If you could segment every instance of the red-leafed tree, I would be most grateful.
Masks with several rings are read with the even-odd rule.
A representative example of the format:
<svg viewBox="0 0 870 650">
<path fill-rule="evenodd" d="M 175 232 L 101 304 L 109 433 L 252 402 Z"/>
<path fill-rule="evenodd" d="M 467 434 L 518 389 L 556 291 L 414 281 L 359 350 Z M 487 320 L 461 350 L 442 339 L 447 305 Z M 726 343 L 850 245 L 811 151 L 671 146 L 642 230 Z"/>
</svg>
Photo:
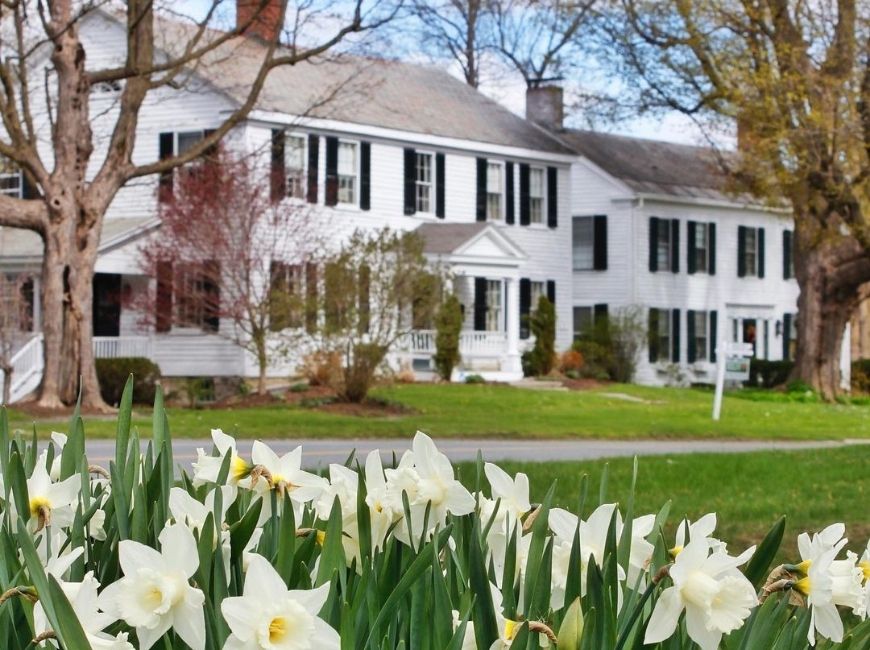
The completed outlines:
<svg viewBox="0 0 870 650">
<path fill-rule="evenodd" d="M 291 200 L 273 201 L 269 171 L 259 164 L 257 155 L 242 156 L 221 150 L 178 171 L 172 198 L 160 207 L 161 226 L 141 248 L 144 272 L 156 279 L 152 290 L 131 300 L 143 316 L 142 321 L 163 333 L 174 327 L 198 328 L 232 340 L 255 357 L 259 368 L 257 393 L 266 394 L 266 373 L 272 356 L 284 354 L 287 340 L 278 333 L 294 324 L 305 308 L 300 279 L 307 265 L 320 248 L 317 229 L 310 225 L 308 204 Z"/>
</svg>

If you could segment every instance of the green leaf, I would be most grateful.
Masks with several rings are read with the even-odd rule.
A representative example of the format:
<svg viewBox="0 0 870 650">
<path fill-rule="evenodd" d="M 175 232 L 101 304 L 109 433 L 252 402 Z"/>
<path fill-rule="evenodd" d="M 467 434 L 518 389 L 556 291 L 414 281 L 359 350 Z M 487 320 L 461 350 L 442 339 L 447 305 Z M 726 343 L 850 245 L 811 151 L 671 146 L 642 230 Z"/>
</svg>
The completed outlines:
<svg viewBox="0 0 870 650">
<path fill-rule="evenodd" d="M 346 570 L 346 562 L 342 540 L 343 535 L 342 528 L 342 512 L 340 500 L 337 495 L 334 499 L 327 526 L 321 554 L 315 586 L 319 586 L 329 581 L 335 572 L 342 573 Z"/>
<path fill-rule="evenodd" d="M 254 501 L 242 518 L 230 528 L 231 552 L 231 557 L 233 562 L 238 562 L 241 557 L 243 550 L 250 540 L 257 525 L 263 505 L 261 498 Z"/>
<path fill-rule="evenodd" d="M 128 378 L 120 401 L 116 433 L 115 460 L 116 467 L 121 470 L 125 469 L 125 463 L 128 451 L 131 421 L 132 407 L 133 385 L 134 380 L 132 374 Z"/>
<path fill-rule="evenodd" d="M 772 527 L 756 550 L 745 569 L 745 575 L 757 589 L 761 587 L 766 579 L 770 567 L 779 550 L 784 535 L 786 520 L 784 515 Z"/>
<path fill-rule="evenodd" d="M 479 538 L 470 539 L 470 551 L 468 568 L 471 592 L 475 600 L 475 605 L 473 611 L 474 632 L 478 648 L 488 648 L 498 637 L 498 632 L 493 601 L 484 557 Z"/>
<path fill-rule="evenodd" d="M 52 628 L 66 650 L 91 650 L 91 645 L 73 608 L 57 580 L 52 575 L 48 575 L 48 592 L 55 615 L 56 621 L 49 618 Z M 44 608 L 46 600 L 40 591 L 40 598 Z"/>
</svg>

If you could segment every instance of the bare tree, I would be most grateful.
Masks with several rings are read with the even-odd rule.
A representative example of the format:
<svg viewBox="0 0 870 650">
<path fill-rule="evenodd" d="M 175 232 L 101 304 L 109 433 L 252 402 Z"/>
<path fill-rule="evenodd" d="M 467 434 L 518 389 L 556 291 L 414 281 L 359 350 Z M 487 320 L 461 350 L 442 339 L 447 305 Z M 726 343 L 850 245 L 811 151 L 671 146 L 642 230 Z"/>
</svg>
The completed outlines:
<svg viewBox="0 0 870 650">
<path fill-rule="evenodd" d="M 29 282 L 29 278 L 24 275 L 8 277 L 0 272 L 0 369 L 3 375 L 2 379 L 3 389 L 0 404 L 9 404 L 11 396 L 11 386 L 13 375 L 12 357 L 17 347 L 21 344 L 30 328 L 32 320 L 29 311 L 30 305 L 24 294 L 26 286 Z"/>
<path fill-rule="evenodd" d="M 26 198 L 0 197 L 0 225 L 30 229 L 43 239 L 42 296 L 45 366 L 38 402 L 43 407 L 58 407 L 75 399 L 80 376 L 84 406 L 106 410 L 98 388 L 92 345 L 92 282 L 103 219 L 118 190 L 131 180 L 170 171 L 201 156 L 244 119 L 255 106 L 269 72 L 280 66 L 289 66 L 331 51 L 350 34 L 374 28 L 392 15 L 378 10 L 380 0 L 365 6 L 361 0 L 340 7 L 330 0 L 298 0 L 288 11 L 287 0 L 249 0 L 235 27 L 225 31 L 213 30 L 221 1 L 213 0 L 200 20 L 185 20 L 176 13 L 172 22 L 160 21 L 152 0 L 129 0 L 120 21 L 125 25 L 126 43 L 117 65 L 91 67 L 86 46 L 81 37 L 82 20 L 102 8 L 95 2 L 11 0 L 3 4 L 3 29 L 0 35 L 0 115 L 4 132 L 0 140 L 0 152 L 22 169 L 28 187 L 33 188 Z M 151 162 L 133 162 L 140 116 L 147 99 L 156 92 L 179 86 L 191 72 L 220 56 L 229 57 L 240 36 L 250 30 L 260 46 L 251 49 L 254 73 L 246 82 L 244 95 L 207 136 L 184 152 Z M 108 142 L 97 147 L 92 109 L 93 91 L 107 85 L 120 90 L 115 108 L 100 118 L 110 122 Z M 289 31 L 263 29 L 264 20 L 291 26 Z M 48 102 L 42 110 L 35 107 L 44 92 Z M 329 23 L 313 21 L 320 13 Z M 39 126 L 49 119 L 50 132 Z"/>
<path fill-rule="evenodd" d="M 845 326 L 856 307 L 862 285 L 870 281 L 870 69 L 870 5 L 849 0 L 804 3 L 781 0 L 686 2 L 678 0 L 619 0 L 612 4 L 607 39 L 614 46 L 608 59 L 625 81 L 621 88 L 641 111 L 677 111 L 694 119 L 711 137 L 725 125 L 736 128 L 740 156 L 720 155 L 720 163 L 733 180 L 735 191 L 749 191 L 781 208 L 787 200 L 795 218 L 795 272 L 800 286 L 797 357 L 794 377 L 803 380 L 830 400 L 839 393 L 841 347 Z"/>
<path fill-rule="evenodd" d="M 230 339 L 254 356 L 259 368 L 257 392 L 266 395 L 266 377 L 271 356 L 286 354 L 277 333 L 292 324 L 301 324 L 304 297 L 301 291 L 303 271 L 319 250 L 318 235 L 309 218 L 308 205 L 300 200 L 280 200 L 272 194 L 274 183 L 258 162 L 259 156 L 235 154 L 221 150 L 198 163 L 187 166 L 177 175 L 172 200 L 163 204 L 160 211 L 161 227 L 141 249 L 144 273 L 157 279 L 155 289 L 133 298 L 132 306 L 143 314 L 142 322 L 159 331 L 168 331 L 173 325 L 200 328 Z"/>
<path fill-rule="evenodd" d="M 582 64 L 582 29 L 594 16 L 595 0 L 491 0 L 490 4 L 494 25 L 494 46 L 502 57 L 520 73 L 529 89 L 549 80 L 563 77 L 573 68 Z"/>
<path fill-rule="evenodd" d="M 421 44 L 435 58 L 441 60 L 448 58 L 460 67 L 465 81 L 469 86 L 477 88 L 481 80 L 481 70 L 483 55 L 489 44 L 487 32 L 488 6 L 486 0 L 413 0 L 410 10 L 417 22 L 417 26 L 421 36 Z"/>
</svg>

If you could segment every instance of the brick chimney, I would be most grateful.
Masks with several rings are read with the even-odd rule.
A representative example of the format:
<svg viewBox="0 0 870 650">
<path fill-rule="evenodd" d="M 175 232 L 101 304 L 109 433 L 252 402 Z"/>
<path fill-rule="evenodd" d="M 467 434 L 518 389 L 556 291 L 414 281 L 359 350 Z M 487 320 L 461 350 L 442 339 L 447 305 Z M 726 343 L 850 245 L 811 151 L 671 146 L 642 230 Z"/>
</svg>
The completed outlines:
<svg viewBox="0 0 870 650">
<path fill-rule="evenodd" d="M 550 85 L 530 87 L 526 89 L 526 119 L 550 130 L 559 131 L 563 128 L 564 107 L 563 102 L 563 90 L 561 86 Z"/>
<path fill-rule="evenodd" d="M 283 26 L 281 22 L 282 12 L 282 0 L 237 0 L 236 23 L 238 29 L 252 20 L 244 33 L 248 36 L 256 36 L 267 41 L 273 41 L 279 38 Z"/>
</svg>

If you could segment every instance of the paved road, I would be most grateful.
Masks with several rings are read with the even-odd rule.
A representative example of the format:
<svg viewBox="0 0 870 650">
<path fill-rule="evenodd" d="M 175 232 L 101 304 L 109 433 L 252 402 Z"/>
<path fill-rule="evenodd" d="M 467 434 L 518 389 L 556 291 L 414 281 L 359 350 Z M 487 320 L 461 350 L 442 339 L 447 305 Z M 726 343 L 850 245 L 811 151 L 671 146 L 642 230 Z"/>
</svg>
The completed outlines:
<svg viewBox="0 0 870 650">
<path fill-rule="evenodd" d="M 439 448 L 453 461 L 474 460 L 480 449 L 485 459 L 491 461 L 513 460 L 536 461 L 567 460 L 582 460 L 639 455 L 670 455 L 703 452 L 721 453 L 789 449 L 835 448 L 846 445 L 870 443 L 870 440 L 787 442 L 701 440 L 551 440 L 443 439 L 435 441 Z M 334 440 L 312 439 L 283 439 L 264 441 L 280 454 L 302 444 L 304 464 L 309 467 L 325 466 L 331 463 L 343 463 L 354 448 L 360 457 L 375 449 L 380 449 L 387 463 L 394 449 L 398 456 L 410 447 L 410 440 L 398 439 L 350 439 Z M 188 467 L 197 456 L 197 448 L 211 449 L 211 440 L 175 439 L 173 446 L 175 461 Z M 110 440 L 91 440 L 86 444 L 89 462 L 104 465 L 114 456 L 114 442 Z M 252 440 L 239 440 L 238 449 L 245 457 L 250 451 Z"/>
</svg>

